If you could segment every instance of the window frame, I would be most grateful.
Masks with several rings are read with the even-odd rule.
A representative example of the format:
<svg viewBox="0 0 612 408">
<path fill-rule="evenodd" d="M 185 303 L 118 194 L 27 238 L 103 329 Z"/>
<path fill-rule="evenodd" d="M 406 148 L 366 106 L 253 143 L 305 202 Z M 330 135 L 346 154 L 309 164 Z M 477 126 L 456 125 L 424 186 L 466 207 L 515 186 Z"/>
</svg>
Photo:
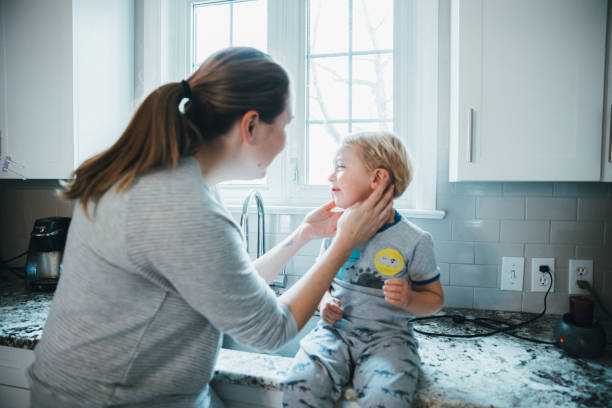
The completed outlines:
<svg viewBox="0 0 612 408">
<path fill-rule="evenodd" d="M 438 15 L 439 5 L 437 0 L 394 0 L 394 37 L 393 58 L 394 84 L 393 129 L 405 142 L 411 155 L 416 159 L 417 169 L 416 177 L 402 197 L 396 200 L 395 207 L 414 217 L 433 218 L 444 218 L 444 212 L 436 209 L 438 114 Z M 302 213 L 331 199 L 329 187 L 304 184 L 307 166 L 306 137 L 306 94 L 307 0 L 268 0 L 268 53 L 286 68 L 291 78 L 291 88 L 294 119 L 287 127 L 287 146 L 269 166 L 266 185 L 236 184 L 226 184 L 218 186 L 224 201 L 231 208 L 239 206 L 249 190 L 256 189 L 261 192 L 267 207 L 278 213 Z M 176 57 L 174 65 L 165 69 L 167 73 L 183 73 L 182 77 L 168 80 L 179 80 L 190 75 L 193 44 L 193 17 L 191 12 L 193 5 L 207 2 L 202 0 L 188 0 L 173 2 L 154 0 L 167 9 L 167 23 L 160 26 L 168 30 L 166 43 L 167 55 Z M 177 49 L 185 48 L 181 63 L 181 53 L 173 52 L 167 44 L 176 44 Z M 173 24 L 183 35 L 172 35 Z M 429 135 L 429 137 L 409 137 L 409 135 Z"/>
</svg>

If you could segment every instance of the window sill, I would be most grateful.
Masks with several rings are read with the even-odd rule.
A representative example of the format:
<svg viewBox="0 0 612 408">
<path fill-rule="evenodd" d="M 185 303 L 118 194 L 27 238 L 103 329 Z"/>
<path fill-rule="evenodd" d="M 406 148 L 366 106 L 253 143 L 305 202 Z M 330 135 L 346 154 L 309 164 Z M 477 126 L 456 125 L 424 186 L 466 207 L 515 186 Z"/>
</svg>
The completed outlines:
<svg viewBox="0 0 612 408">
<path fill-rule="evenodd" d="M 282 215 L 304 215 L 318 207 L 298 206 L 265 205 L 265 211 L 267 215 L 271 214 Z M 397 210 L 404 216 L 407 218 L 432 219 L 443 219 L 447 213 L 442 210 L 428 210 L 406 209 L 398 208 Z M 242 213 L 242 205 L 232 204 L 234 205 L 226 205 L 226 208 L 233 213 Z M 256 213 L 254 205 L 249 208 L 249 213 Z"/>
</svg>

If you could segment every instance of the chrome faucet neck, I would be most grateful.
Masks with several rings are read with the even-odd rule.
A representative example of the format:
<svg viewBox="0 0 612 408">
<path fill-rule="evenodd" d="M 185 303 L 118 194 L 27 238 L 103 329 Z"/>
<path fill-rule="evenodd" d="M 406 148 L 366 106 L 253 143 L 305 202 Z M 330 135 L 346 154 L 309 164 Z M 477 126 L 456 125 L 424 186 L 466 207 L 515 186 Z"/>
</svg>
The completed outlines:
<svg viewBox="0 0 612 408">
<path fill-rule="evenodd" d="M 240 226 L 245 238 L 245 246 L 248 253 L 249 249 L 249 237 L 248 214 L 248 210 L 251 198 L 254 197 L 256 203 L 257 209 L 258 230 L 257 233 L 257 257 L 259 257 L 265 253 L 265 215 L 264 211 L 263 200 L 260 193 L 255 190 L 251 190 L 244 199 L 240 222 Z"/>
</svg>

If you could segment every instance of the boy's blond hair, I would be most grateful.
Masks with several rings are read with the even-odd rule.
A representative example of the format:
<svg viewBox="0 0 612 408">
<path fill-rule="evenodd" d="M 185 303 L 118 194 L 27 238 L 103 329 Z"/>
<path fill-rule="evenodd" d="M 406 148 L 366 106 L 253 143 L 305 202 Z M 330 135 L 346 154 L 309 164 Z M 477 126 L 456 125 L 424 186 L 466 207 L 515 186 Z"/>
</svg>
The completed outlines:
<svg viewBox="0 0 612 408">
<path fill-rule="evenodd" d="M 369 171 L 379 168 L 389 171 L 390 181 L 395 186 L 394 199 L 402 195 L 413 178 L 414 172 L 414 165 L 412 160 L 406 149 L 404 144 L 396 134 L 386 131 L 370 131 L 357 133 L 348 136 L 342 140 L 342 146 L 355 146 L 359 148 L 359 153 L 363 161 L 365 168 Z"/>
</svg>

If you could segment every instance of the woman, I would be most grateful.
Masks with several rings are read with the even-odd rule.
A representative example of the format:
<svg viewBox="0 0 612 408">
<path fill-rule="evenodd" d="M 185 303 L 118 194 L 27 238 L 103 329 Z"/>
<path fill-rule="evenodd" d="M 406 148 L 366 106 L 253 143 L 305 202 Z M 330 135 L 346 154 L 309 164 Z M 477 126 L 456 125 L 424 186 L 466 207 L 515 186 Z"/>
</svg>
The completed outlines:
<svg viewBox="0 0 612 408">
<path fill-rule="evenodd" d="M 206 407 L 210 405 L 209 387 L 223 332 L 244 344 L 261 349 L 276 349 L 292 338 L 307 321 L 338 270 L 355 247 L 381 227 L 391 210 L 392 191 L 383 185 L 365 201 L 341 214 L 332 212 L 333 202 L 309 214 L 296 231 L 285 241 L 253 263 L 244 250 L 239 228 L 211 191 L 211 187 L 225 180 L 263 177 L 269 164 L 285 145 L 285 127 L 291 119 L 288 75 L 264 53 L 250 48 L 230 48 L 211 56 L 187 81 L 161 86 L 143 101 L 121 138 L 111 148 L 81 165 L 63 193 L 65 198 L 78 200 L 67 239 L 62 277 L 58 286 L 41 341 L 35 349 L 36 359 L 30 369 L 33 406 L 87 406 Z M 335 244 L 297 283 L 278 299 L 266 285 L 307 241 L 336 233 Z"/>
</svg>

